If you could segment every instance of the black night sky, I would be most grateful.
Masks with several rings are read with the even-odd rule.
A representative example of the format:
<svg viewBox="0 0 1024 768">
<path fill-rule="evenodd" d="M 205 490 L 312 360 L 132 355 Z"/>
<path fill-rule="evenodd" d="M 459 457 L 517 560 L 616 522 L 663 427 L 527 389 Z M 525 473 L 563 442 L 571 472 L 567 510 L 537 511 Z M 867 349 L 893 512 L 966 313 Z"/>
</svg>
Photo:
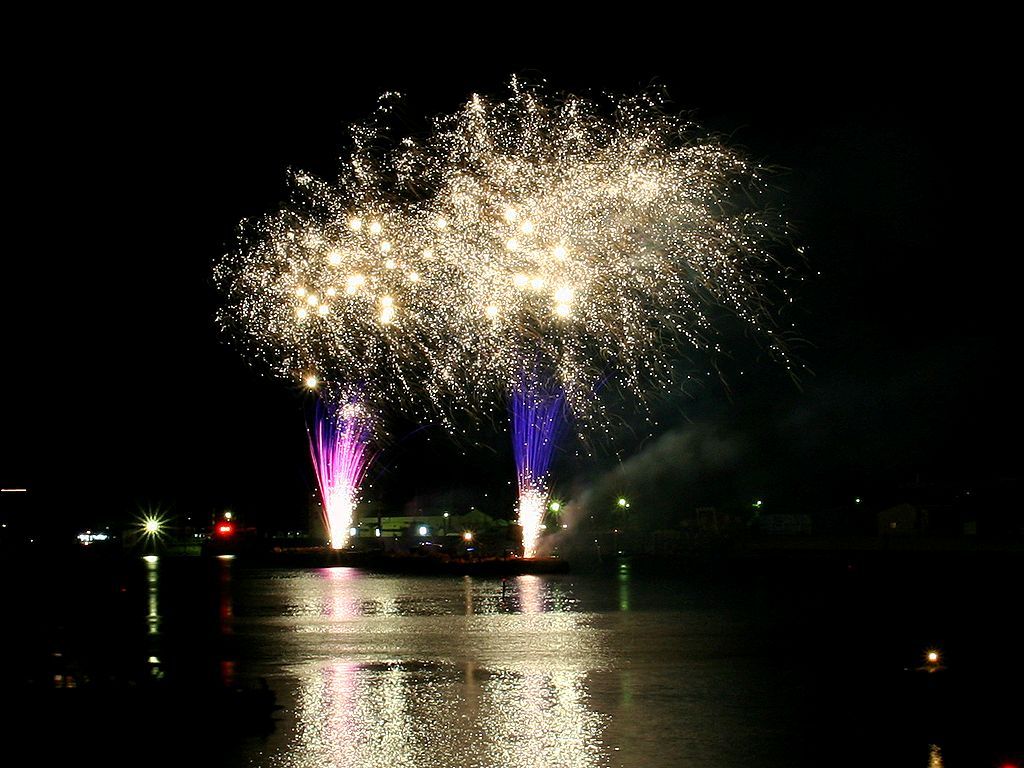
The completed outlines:
<svg viewBox="0 0 1024 768">
<path fill-rule="evenodd" d="M 796 349 L 809 367 L 799 386 L 748 350 L 739 350 L 725 386 L 716 380 L 669 407 L 662 429 L 689 445 L 680 463 L 699 453 L 680 505 L 733 504 L 761 495 L 777 508 L 810 511 L 839 504 L 853 494 L 893 495 L 911 481 L 961 487 L 1014 489 L 1021 475 L 1013 443 L 1022 426 L 1018 390 L 1011 372 L 1017 349 L 1016 248 L 1010 244 L 1013 198 L 1000 192 L 1016 151 L 998 67 L 961 59 L 954 47 L 881 36 L 853 47 L 768 39 L 712 50 L 637 38 L 609 56 L 608 39 L 528 46 L 478 43 L 458 55 L 423 41 L 310 55 L 298 40 L 244 39 L 226 28 L 205 39 L 181 34 L 86 43 L 70 34 L 45 67 L 38 61 L 7 86 L 7 239 L 0 280 L 3 344 L 0 413 L 0 487 L 30 487 L 37 509 L 75 526 L 130 518 L 146 505 L 205 514 L 228 505 L 268 526 L 304 525 L 312 481 L 303 421 L 304 394 L 294 385 L 262 376 L 217 338 L 211 263 L 231 242 L 237 222 L 277 206 L 289 165 L 333 177 L 349 122 L 367 115 L 381 90 L 406 92 L 409 116 L 450 111 L 472 92 L 497 93 L 512 72 L 548 78 L 553 88 L 632 91 L 659 82 L 683 109 L 779 171 L 773 180 L 807 251 L 806 275 L 792 314 L 807 342 Z M 450 443 L 437 428 L 404 437 L 415 425 L 399 424 L 370 495 L 396 508 L 423 504 L 453 488 L 486 505 L 481 493 L 505 488 L 513 473 L 502 433 L 491 435 L 494 451 Z M 605 452 L 586 462 L 559 460 L 566 494 L 638 451 L 626 442 L 620 458 Z"/>
</svg>

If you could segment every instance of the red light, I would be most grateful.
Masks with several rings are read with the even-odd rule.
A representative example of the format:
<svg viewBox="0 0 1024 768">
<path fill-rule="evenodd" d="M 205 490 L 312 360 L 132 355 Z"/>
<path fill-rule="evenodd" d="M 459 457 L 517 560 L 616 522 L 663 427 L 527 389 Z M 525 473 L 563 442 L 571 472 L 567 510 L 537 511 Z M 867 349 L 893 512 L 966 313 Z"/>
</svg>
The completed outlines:
<svg viewBox="0 0 1024 768">
<path fill-rule="evenodd" d="M 234 524 L 225 522 L 224 523 L 218 524 L 216 528 L 217 533 L 224 536 L 227 536 L 232 534 L 234 530 Z"/>
</svg>

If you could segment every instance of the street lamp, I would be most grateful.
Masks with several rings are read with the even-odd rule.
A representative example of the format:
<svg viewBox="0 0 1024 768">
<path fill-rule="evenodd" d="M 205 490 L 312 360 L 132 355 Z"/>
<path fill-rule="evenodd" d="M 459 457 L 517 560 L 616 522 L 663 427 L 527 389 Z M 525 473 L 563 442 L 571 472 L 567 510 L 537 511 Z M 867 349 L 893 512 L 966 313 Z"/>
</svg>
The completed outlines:
<svg viewBox="0 0 1024 768">
<path fill-rule="evenodd" d="M 145 513 L 138 521 L 139 526 L 135 535 L 144 539 L 144 550 L 146 544 L 152 543 L 153 550 L 155 551 L 156 543 L 162 539 L 166 532 L 167 526 L 167 520 L 162 514 L 156 513 Z"/>
</svg>

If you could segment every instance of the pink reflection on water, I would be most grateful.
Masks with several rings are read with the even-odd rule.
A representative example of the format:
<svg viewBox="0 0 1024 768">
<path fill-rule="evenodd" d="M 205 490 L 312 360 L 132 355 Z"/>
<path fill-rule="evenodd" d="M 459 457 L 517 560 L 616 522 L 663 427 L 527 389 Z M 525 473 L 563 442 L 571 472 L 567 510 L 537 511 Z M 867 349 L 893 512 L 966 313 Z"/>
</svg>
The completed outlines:
<svg viewBox="0 0 1024 768">
<path fill-rule="evenodd" d="M 344 619 L 357 617 L 362 615 L 360 603 L 354 594 L 352 588 L 358 575 L 355 569 L 346 567 L 321 568 L 317 572 L 323 581 L 325 599 L 323 605 L 324 614 L 331 617 Z"/>
<path fill-rule="evenodd" d="M 317 749 L 324 757 L 346 751 L 344 747 L 359 731 L 359 724 L 356 720 L 357 707 L 356 680 L 359 665 L 354 662 L 336 662 L 321 669 L 309 693 L 308 703 L 313 705 L 304 713 L 303 724 Z"/>
</svg>

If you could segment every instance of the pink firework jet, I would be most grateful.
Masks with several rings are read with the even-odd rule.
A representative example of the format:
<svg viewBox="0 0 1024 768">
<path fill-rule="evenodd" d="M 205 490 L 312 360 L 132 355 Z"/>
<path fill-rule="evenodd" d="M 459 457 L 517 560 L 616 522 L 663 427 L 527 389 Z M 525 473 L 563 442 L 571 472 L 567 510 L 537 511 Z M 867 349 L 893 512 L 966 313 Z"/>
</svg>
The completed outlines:
<svg viewBox="0 0 1024 768">
<path fill-rule="evenodd" d="M 371 433 L 371 419 L 359 402 L 351 401 L 336 405 L 327 405 L 318 400 L 313 428 L 309 432 L 311 455 L 322 499 L 323 517 L 331 547 L 338 550 L 346 546 L 354 518 L 355 508 L 359 498 L 359 490 L 373 456 L 368 449 Z"/>
</svg>

